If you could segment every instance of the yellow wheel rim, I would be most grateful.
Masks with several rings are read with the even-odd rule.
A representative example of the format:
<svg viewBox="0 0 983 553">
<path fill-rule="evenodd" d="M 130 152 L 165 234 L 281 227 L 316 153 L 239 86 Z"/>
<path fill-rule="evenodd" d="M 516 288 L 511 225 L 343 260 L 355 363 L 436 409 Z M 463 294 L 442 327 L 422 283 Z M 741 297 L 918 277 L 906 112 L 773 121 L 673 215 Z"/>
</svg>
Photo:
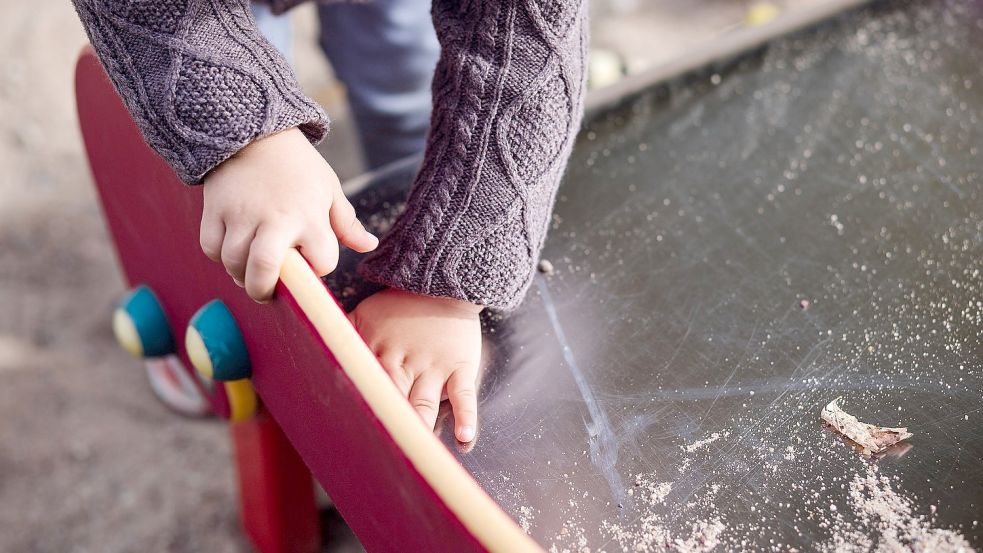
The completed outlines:
<svg viewBox="0 0 983 553">
<path fill-rule="evenodd" d="M 200 334 L 194 327 L 188 325 L 185 338 L 185 345 L 188 356 L 192 364 L 201 376 L 208 380 L 212 380 L 214 372 L 210 355 Z"/>
<path fill-rule="evenodd" d="M 248 378 L 239 380 L 225 382 L 225 388 L 230 408 L 230 422 L 240 422 L 248 419 L 255 415 L 258 405 L 257 396 Z"/>
<path fill-rule="evenodd" d="M 123 349 L 135 357 L 142 358 L 144 354 L 143 345 L 135 323 L 129 314 L 125 309 L 119 308 L 114 311 L 112 322 L 112 328 L 117 341 Z"/>
</svg>

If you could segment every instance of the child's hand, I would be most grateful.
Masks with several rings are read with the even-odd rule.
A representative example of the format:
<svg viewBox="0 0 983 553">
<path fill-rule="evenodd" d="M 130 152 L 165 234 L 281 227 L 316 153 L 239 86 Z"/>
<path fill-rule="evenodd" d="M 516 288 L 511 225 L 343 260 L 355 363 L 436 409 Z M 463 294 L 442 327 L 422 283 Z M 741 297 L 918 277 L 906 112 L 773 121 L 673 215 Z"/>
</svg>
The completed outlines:
<svg viewBox="0 0 983 553">
<path fill-rule="evenodd" d="M 353 322 L 403 395 L 407 397 L 429 428 L 434 428 L 440 402 L 444 397 L 450 400 L 456 424 L 455 435 L 461 443 L 474 440 L 477 421 L 476 383 L 481 355 L 481 329 L 478 315 L 483 307 L 458 300 L 425 296 L 394 289 L 386 289 L 363 300 L 350 315 Z"/>
<path fill-rule="evenodd" d="M 379 241 L 356 220 L 354 209 L 345 197 L 336 174 L 298 129 L 294 128 L 253 142 L 208 174 L 204 182 L 204 203 L 200 233 L 202 251 L 211 259 L 222 262 L 229 274 L 256 301 L 265 301 L 271 297 L 287 248 L 298 247 L 318 275 L 329 274 L 337 265 L 339 242 L 359 252 L 372 251 Z"/>
</svg>

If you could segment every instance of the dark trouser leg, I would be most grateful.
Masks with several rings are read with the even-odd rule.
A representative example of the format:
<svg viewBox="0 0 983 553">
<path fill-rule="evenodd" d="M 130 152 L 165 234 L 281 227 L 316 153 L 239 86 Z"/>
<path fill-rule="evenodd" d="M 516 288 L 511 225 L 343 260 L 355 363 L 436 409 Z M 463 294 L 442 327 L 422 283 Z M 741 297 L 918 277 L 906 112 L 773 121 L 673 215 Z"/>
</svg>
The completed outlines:
<svg viewBox="0 0 983 553">
<path fill-rule="evenodd" d="M 364 3 L 334 2 L 318 5 L 321 28 L 320 43 L 340 80 L 345 84 L 368 165 L 371 169 L 421 151 L 425 145 L 431 106 L 430 85 L 439 50 L 430 16 L 430 2 L 426 0 L 372 0 Z"/>
</svg>

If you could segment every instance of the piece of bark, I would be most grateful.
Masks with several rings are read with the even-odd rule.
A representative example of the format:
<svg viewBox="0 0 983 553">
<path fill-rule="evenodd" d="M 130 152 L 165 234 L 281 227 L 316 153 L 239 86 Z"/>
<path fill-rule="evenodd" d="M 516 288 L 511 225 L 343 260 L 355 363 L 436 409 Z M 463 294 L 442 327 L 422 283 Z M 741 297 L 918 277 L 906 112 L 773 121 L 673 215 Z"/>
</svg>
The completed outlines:
<svg viewBox="0 0 983 553">
<path fill-rule="evenodd" d="M 861 452 L 865 457 L 880 453 L 897 443 L 907 439 L 912 436 L 906 427 L 900 428 L 881 427 L 861 422 L 855 417 L 843 411 L 837 403 L 841 398 L 837 398 L 828 404 L 821 412 L 821 418 L 834 429 L 862 448 Z"/>
</svg>

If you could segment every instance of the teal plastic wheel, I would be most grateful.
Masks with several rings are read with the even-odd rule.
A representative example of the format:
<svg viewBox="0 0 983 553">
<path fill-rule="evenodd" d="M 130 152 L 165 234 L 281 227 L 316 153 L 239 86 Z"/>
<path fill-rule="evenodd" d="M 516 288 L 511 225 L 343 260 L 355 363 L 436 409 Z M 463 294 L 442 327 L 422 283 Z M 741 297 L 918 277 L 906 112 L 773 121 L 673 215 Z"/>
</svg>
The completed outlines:
<svg viewBox="0 0 983 553">
<path fill-rule="evenodd" d="M 242 334 L 234 318 L 224 303 L 219 300 L 213 300 L 201 308 L 192 318 L 186 331 L 185 344 L 189 358 L 199 373 L 205 378 L 220 381 L 234 381 L 251 377 L 251 364 Z"/>
<path fill-rule="evenodd" d="M 162 307 L 156 296 L 149 287 L 141 285 L 124 296 L 114 313 L 112 324 L 115 337 L 122 348 L 136 357 L 141 358 L 159 357 L 172 354 L 176 351 L 174 337 Z"/>
</svg>

